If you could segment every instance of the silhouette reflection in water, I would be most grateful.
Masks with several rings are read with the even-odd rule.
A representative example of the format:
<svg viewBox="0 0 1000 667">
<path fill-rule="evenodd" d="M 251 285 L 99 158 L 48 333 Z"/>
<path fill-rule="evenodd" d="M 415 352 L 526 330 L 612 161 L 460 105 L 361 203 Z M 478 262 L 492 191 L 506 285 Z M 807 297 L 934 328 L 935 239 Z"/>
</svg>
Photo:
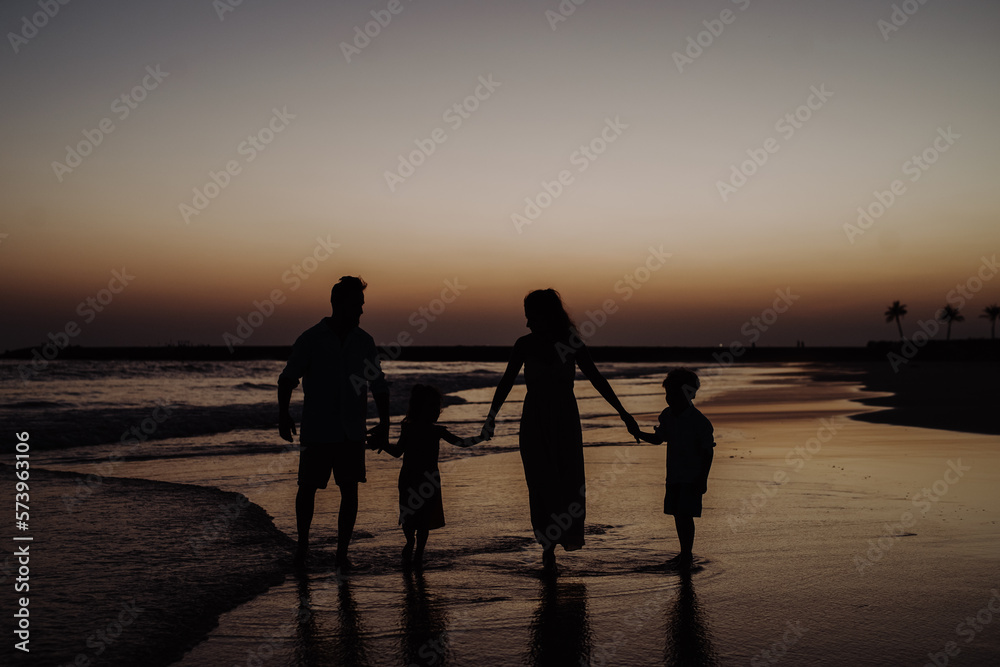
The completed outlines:
<svg viewBox="0 0 1000 667">
<path fill-rule="evenodd" d="M 543 577 L 538 608 L 534 615 L 531 626 L 530 663 L 537 666 L 564 665 L 579 666 L 589 664 L 592 645 L 587 606 L 587 589 L 584 583 L 564 583 L 553 577 Z"/>
<path fill-rule="evenodd" d="M 673 605 L 666 607 L 667 611 L 664 661 L 666 665 L 679 665 L 697 667 L 718 665 L 719 661 L 712 646 L 711 634 L 694 591 L 690 573 L 681 571 L 679 588 Z"/>
<path fill-rule="evenodd" d="M 404 593 L 402 651 L 405 665 L 448 665 L 449 652 L 447 627 L 448 619 L 444 601 L 436 596 L 428 594 L 425 580 L 422 572 L 418 570 L 404 572 Z"/>
<path fill-rule="evenodd" d="M 334 578 L 323 582 L 323 590 L 317 592 L 317 602 L 325 602 L 332 597 L 334 591 L 326 587 L 336 587 L 337 609 L 334 613 L 314 608 L 308 577 L 300 575 L 298 582 L 300 603 L 298 615 L 298 640 L 295 647 L 296 664 L 311 667 L 350 665 L 369 665 L 364 642 L 364 632 L 360 615 L 352 594 L 349 581 L 343 580 L 338 584 Z M 322 628 L 321 624 L 335 620 L 336 628 Z"/>
</svg>

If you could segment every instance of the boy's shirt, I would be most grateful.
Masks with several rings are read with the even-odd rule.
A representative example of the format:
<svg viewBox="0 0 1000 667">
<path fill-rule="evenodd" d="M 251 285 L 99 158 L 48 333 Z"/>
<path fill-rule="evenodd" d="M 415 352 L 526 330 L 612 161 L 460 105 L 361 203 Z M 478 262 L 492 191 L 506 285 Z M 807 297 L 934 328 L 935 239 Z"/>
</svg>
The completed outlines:
<svg viewBox="0 0 1000 667">
<path fill-rule="evenodd" d="M 691 405 L 684 411 L 676 414 L 669 406 L 659 415 L 659 423 L 654 432 L 667 443 L 666 465 L 667 469 L 666 483 L 693 483 L 700 484 L 704 481 L 703 456 L 715 446 L 713 425 L 698 409 Z"/>
</svg>

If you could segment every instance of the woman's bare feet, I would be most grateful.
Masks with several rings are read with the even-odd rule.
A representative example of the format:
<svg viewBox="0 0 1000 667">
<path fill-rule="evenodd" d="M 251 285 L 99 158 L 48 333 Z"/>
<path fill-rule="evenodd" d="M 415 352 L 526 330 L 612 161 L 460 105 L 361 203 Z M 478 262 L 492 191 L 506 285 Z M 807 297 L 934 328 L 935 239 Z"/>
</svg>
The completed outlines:
<svg viewBox="0 0 1000 667">
<path fill-rule="evenodd" d="M 557 572 L 556 557 L 555 559 L 554 549 L 545 549 L 543 552 L 542 564 L 543 562 L 543 571 L 548 574 L 553 574 Z"/>
</svg>

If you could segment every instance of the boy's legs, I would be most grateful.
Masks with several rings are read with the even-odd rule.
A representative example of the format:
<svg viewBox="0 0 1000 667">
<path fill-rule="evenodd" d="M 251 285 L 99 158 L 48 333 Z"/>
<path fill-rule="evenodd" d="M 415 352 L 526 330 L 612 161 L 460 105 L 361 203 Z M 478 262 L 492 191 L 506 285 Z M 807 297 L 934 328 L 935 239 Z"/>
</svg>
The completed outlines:
<svg viewBox="0 0 1000 667">
<path fill-rule="evenodd" d="M 693 544 L 695 533 L 694 517 L 687 515 L 675 514 L 674 517 L 676 529 L 681 549 L 678 560 L 682 562 L 690 562 L 693 558 Z"/>
</svg>

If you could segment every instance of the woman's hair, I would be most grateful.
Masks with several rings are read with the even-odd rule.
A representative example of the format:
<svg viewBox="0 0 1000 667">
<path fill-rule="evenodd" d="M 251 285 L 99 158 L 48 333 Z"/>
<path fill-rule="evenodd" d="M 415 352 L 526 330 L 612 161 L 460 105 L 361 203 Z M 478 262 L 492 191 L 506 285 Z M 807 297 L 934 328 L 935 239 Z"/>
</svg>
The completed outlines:
<svg viewBox="0 0 1000 667">
<path fill-rule="evenodd" d="M 441 411 L 442 396 L 439 390 L 433 386 L 421 384 L 415 384 L 412 388 L 407 411 L 404 422 L 413 423 L 432 424 L 436 422 L 440 415 Z"/>
<path fill-rule="evenodd" d="M 553 289 L 543 289 L 530 292 L 524 297 L 524 311 L 530 326 L 547 337 L 561 341 L 570 338 L 575 332 L 575 325 L 565 310 L 559 293 Z"/>
</svg>

